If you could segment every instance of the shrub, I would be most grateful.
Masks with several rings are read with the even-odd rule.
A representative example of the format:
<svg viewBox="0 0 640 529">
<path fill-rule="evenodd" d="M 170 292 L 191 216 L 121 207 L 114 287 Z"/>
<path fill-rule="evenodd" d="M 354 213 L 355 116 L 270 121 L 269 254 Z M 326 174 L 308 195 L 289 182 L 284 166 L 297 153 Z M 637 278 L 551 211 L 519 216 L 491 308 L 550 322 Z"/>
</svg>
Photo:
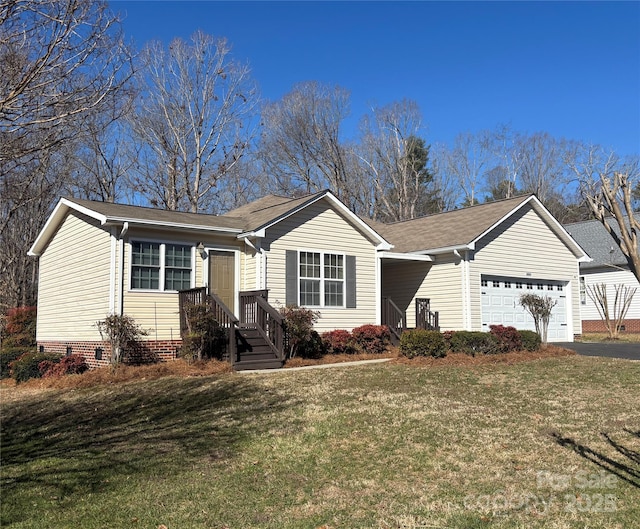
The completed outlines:
<svg viewBox="0 0 640 529">
<path fill-rule="evenodd" d="M 324 346 L 329 354 L 352 354 L 356 352 L 353 337 L 349 331 L 339 329 L 323 333 L 321 336 Z"/>
<path fill-rule="evenodd" d="M 289 358 L 293 358 L 297 354 L 300 347 L 304 342 L 315 341 L 315 337 L 312 338 L 313 326 L 319 317 L 319 313 L 302 307 L 294 306 L 289 306 L 279 309 L 284 319 L 283 323 L 286 336 L 286 341 L 289 348 Z"/>
<path fill-rule="evenodd" d="M 59 377 L 72 374 L 81 374 L 89 369 L 84 357 L 81 355 L 72 354 L 61 358 L 58 362 L 49 360 L 44 360 L 38 364 L 38 368 L 43 378 L 48 377 Z"/>
<path fill-rule="evenodd" d="M 36 336 L 36 307 L 18 307 L 9 309 L 5 317 L 4 330 L 5 338 L 3 341 L 3 346 L 32 346 L 36 344 L 35 338 Z"/>
<path fill-rule="evenodd" d="M 440 332 L 418 329 L 405 331 L 401 336 L 400 343 L 400 352 L 408 358 L 413 358 L 417 356 L 432 356 L 437 358 L 446 356 L 446 347 L 444 338 Z"/>
<path fill-rule="evenodd" d="M 297 355 L 303 358 L 311 358 L 315 359 L 320 358 L 327 352 L 326 345 L 319 334 L 314 330 L 312 330 L 308 337 L 299 342 L 297 350 Z"/>
<path fill-rule="evenodd" d="M 33 378 L 39 378 L 43 375 L 39 368 L 40 364 L 46 361 L 54 363 L 59 362 L 62 357 L 58 354 L 48 353 L 26 352 L 10 364 L 11 376 L 18 382 L 23 382 Z"/>
<path fill-rule="evenodd" d="M 183 340 L 181 351 L 181 356 L 188 359 L 195 360 L 201 360 L 206 357 L 210 358 L 214 357 L 221 358 L 223 350 L 226 344 L 226 334 L 225 329 L 221 327 L 210 307 L 207 305 L 189 305 L 185 307 L 186 322 L 188 331 Z"/>
<path fill-rule="evenodd" d="M 489 333 L 474 331 L 455 331 L 451 336 L 449 343 L 452 352 L 459 353 L 464 353 L 473 356 L 477 354 L 495 354 L 501 351 L 500 345 L 496 337 Z"/>
<path fill-rule="evenodd" d="M 490 332 L 496 339 L 503 353 L 522 350 L 522 340 L 519 331 L 515 328 L 511 326 L 495 325 L 490 325 Z"/>
<path fill-rule="evenodd" d="M 126 347 L 135 347 L 140 338 L 148 334 L 148 332 L 140 327 L 133 318 L 127 315 L 110 314 L 103 320 L 95 322 L 103 339 L 109 342 L 111 347 L 111 353 L 110 362 L 115 365 L 122 362 Z"/>
<path fill-rule="evenodd" d="M 355 345 L 365 353 L 378 354 L 385 352 L 387 347 L 390 343 L 390 332 L 388 327 L 384 325 L 363 325 L 352 330 L 352 334 Z"/>
<path fill-rule="evenodd" d="M 531 352 L 540 349 L 542 342 L 540 335 L 533 331 L 525 330 L 521 330 L 520 333 L 522 344 L 523 349 Z"/>
<path fill-rule="evenodd" d="M 31 353 L 35 353 L 36 349 L 32 347 L 17 346 L 15 347 L 3 347 L 2 351 L 0 351 L 0 379 L 9 378 L 11 375 L 10 364 L 15 360 L 27 352 Z"/>
</svg>

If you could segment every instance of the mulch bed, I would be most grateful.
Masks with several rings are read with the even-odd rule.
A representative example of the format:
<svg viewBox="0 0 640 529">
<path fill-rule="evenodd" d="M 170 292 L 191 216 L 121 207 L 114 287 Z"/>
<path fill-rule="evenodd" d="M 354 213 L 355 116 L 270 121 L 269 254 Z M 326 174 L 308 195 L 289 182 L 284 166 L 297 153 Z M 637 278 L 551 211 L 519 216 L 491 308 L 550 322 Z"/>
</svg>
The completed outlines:
<svg viewBox="0 0 640 529">
<path fill-rule="evenodd" d="M 450 353 L 443 358 L 425 357 L 418 357 L 411 359 L 402 356 L 397 356 L 391 363 L 416 366 L 462 366 L 493 365 L 497 364 L 510 365 L 535 360 L 558 357 L 573 356 L 578 354 L 574 351 L 555 346 L 548 346 L 534 352 L 529 352 L 525 351 L 500 354 L 471 356 L 463 353 Z"/>
<path fill-rule="evenodd" d="M 425 357 L 418 357 L 409 359 L 401 355 L 396 348 L 384 354 L 354 354 L 326 355 L 318 359 L 298 358 L 287 360 L 285 368 L 330 364 L 385 358 L 391 358 L 390 363 L 414 366 L 467 366 L 501 364 L 507 365 L 547 358 L 570 356 L 576 355 L 575 351 L 570 350 L 555 346 L 548 346 L 534 352 L 525 351 L 491 355 L 479 355 L 475 357 L 461 353 L 450 353 L 443 358 Z"/>
</svg>

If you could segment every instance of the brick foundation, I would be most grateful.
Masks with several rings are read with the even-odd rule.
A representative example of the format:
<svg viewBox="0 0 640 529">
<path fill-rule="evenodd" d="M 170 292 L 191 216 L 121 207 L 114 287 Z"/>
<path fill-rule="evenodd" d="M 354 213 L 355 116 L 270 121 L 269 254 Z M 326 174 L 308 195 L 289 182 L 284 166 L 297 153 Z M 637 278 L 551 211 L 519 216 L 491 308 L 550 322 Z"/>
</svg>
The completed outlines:
<svg viewBox="0 0 640 529">
<path fill-rule="evenodd" d="M 38 343 L 39 350 L 49 353 L 57 353 L 61 355 L 74 354 L 82 355 L 90 368 L 102 367 L 109 365 L 111 350 L 109 343 L 100 341 L 42 341 Z M 181 340 L 148 340 L 140 343 L 137 349 L 125 352 L 125 356 L 131 364 L 141 364 L 172 360 L 176 359 L 178 350 L 182 344 Z"/>
<path fill-rule="evenodd" d="M 582 333 L 606 333 L 607 331 L 604 322 L 601 320 L 582 320 Z M 630 333 L 640 333 L 640 319 L 627 319 L 623 321 L 624 328 L 623 332 Z"/>
</svg>

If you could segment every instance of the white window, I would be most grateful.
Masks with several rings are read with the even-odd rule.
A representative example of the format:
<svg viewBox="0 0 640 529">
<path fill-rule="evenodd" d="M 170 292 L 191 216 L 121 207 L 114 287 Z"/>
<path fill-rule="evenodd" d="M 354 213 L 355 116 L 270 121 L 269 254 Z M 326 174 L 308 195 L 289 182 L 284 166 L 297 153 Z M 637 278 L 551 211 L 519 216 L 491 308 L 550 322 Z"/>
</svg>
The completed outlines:
<svg viewBox="0 0 640 529">
<path fill-rule="evenodd" d="M 180 244 L 176 244 L 142 241 L 131 241 L 131 289 L 138 290 L 177 291 L 191 288 L 192 284 L 193 271 L 192 246 Z"/>
<path fill-rule="evenodd" d="M 580 301 L 582 305 L 586 305 L 586 286 L 585 277 L 580 277 L 579 279 L 580 297 Z"/>
<path fill-rule="evenodd" d="M 300 251 L 299 256 L 299 293 L 301 306 L 328 307 L 344 307 L 345 277 L 344 255 L 328 253 Z"/>
</svg>

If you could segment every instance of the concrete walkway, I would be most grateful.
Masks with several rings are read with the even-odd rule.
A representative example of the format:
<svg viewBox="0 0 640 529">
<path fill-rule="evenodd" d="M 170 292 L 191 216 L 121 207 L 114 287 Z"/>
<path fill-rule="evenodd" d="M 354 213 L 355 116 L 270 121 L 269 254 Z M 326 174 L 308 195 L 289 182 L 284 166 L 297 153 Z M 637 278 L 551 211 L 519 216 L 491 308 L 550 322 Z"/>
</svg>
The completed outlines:
<svg viewBox="0 0 640 529">
<path fill-rule="evenodd" d="M 393 358 L 381 358 L 383 359 L 364 360 L 348 362 L 343 362 L 328 364 L 324 364 L 287 368 L 255 370 L 247 370 L 237 371 L 237 373 L 241 374 L 248 373 L 246 374 L 265 373 L 277 373 L 299 371 L 305 370 L 320 369 L 339 367 L 346 367 L 362 365 L 382 363 L 390 361 Z"/>
</svg>

